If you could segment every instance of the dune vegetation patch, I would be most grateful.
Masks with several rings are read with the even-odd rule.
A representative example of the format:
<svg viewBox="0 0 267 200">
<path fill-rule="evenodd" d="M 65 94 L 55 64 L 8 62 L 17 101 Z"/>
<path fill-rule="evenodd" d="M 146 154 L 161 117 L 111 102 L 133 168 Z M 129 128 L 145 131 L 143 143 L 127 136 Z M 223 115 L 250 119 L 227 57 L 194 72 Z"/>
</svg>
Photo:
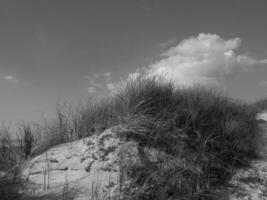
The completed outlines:
<svg viewBox="0 0 267 200">
<path fill-rule="evenodd" d="M 169 81 L 157 78 L 137 78 L 126 83 L 119 89 L 116 95 L 94 102 L 90 102 L 86 105 L 75 109 L 59 108 L 57 117 L 54 121 L 36 126 L 39 141 L 34 140 L 36 136 L 30 127 L 24 125 L 24 133 L 27 150 L 23 147 L 26 157 L 37 155 L 56 145 L 99 134 L 109 128 L 113 128 L 124 141 L 135 141 L 138 145 L 138 151 L 142 164 L 129 163 L 125 168 L 126 175 L 132 179 L 124 191 L 124 199 L 152 200 L 183 199 L 191 200 L 196 199 L 219 199 L 224 191 L 224 187 L 237 169 L 248 166 L 250 159 L 256 156 L 255 149 L 257 138 L 257 125 L 256 116 L 258 109 L 254 106 L 234 100 L 216 91 L 198 86 L 188 88 L 178 87 Z M 148 155 L 146 149 L 156 149 L 161 154 Z"/>
<path fill-rule="evenodd" d="M 253 106 L 231 99 L 215 91 L 198 86 L 187 88 L 178 88 L 171 82 L 154 78 L 141 78 L 128 81 L 116 95 L 97 104 L 88 105 L 81 113 L 79 124 L 82 128 L 89 131 L 77 134 L 89 136 L 92 129 L 96 132 L 115 126 L 121 126 L 121 136 L 127 140 L 136 140 L 141 148 L 150 147 L 160 150 L 172 157 L 158 163 L 152 163 L 153 167 L 144 165 L 140 167 L 132 166 L 128 174 L 133 174 L 131 188 L 138 188 L 135 192 L 129 194 L 129 199 L 165 199 L 174 198 L 197 199 L 217 199 L 220 188 L 228 181 L 235 169 L 248 165 L 249 159 L 255 155 L 254 149 L 257 129 L 257 123 L 255 117 L 258 111 Z M 174 158 L 183 162 L 173 162 Z"/>
</svg>

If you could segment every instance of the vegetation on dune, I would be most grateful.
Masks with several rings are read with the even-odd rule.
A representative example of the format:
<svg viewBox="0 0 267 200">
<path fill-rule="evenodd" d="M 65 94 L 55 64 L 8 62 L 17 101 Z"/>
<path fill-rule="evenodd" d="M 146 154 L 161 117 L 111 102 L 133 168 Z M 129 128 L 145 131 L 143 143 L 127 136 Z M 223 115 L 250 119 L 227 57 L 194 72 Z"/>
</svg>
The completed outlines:
<svg viewBox="0 0 267 200">
<path fill-rule="evenodd" d="M 154 148 L 165 153 L 170 156 L 159 163 L 153 163 L 149 166 L 144 163 L 141 167 L 129 165 L 128 174 L 133 179 L 130 187 L 136 190 L 129 192 L 127 199 L 163 200 L 168 199 L 218 199 L 218 195 L 222 191 L 221 187 L 226 184 L 235 169 L 249 165 L 249 159 L 255 156 L 255 147 L 257 139 L 257 123 L 255 117 L 259 108 L 229 98 L 217 92 L 198 86 L 187 88 L 177 88 L 173 83 L 163 79 L 149 78 L 141 78 L 130 80 L 113 96 L 97 102 L 92 102 L 78 109 L 67 109 L 59 106 L 57 120 L 38 126 L 38 134 L 41 142 L 35 142 L 28 133 L 34 131 L 29 125 L 25 125 L 22 130 L 24 130 L 24 152 L 26 156 L 40 153 L 53 146 L 58 144 L 99 133 L 108 128 L 119 125 L 122 131 L 121 135 L 123 139 L 137 141 L 140 147 L 140 153 L 146 148 Z M 34 142 L 34 146 L 28 144 Z M 173 162 L 177 160 L 182 162 Z"/>
<path fill-rule="evenodd" d="M 256 107 L 259 111 L 266 110 L 267 108 L 267 99 L 262 99 L 260 100 L 259 100 L 252 104 L 252 106 Z"/>
<path fill-rule="evenodd" d="M 151 170 L 151 166 L 145 166 L 141 169 L 132 169 L 140 171 L 134 173 L 135 175 L 133 184 L 139 188 L 136 194 L 136 199 L 166 199 L 170 198 L 199 199 L 217 199 L 216 190 L 231 177 L 233 170 L 248 164 L 248 159 L 255 155 L 254 148 L 254 141 L 256 137 L 257 123 L 255 118 L 257 110 L 248 105 L 235 101 L 213 91 L 199 87 L 185 88 L 175 88 L 173 84 L 162 80 L 152 79 L 142 79 L 128 82 L 125 88 L 119 94 L 116 101 L 125 103 L 117 103 L 124 106 L 122 110 L 123 121 L 119 122 L 125 127 L 125 137 L 136 140 L 143 146 L 153 147 L 159 149 L 176 158 L 183 161 L 183 165 L 166 160 L 161 166 Z"/>
<path fill-rule="evenodd" d="M 0 142 L 0 171 L 9 169 L 16 165 L 17 160 L 16 158 L 17 156 L 13 149 L 13 145 L 11 142 L 11 140 L 9 132 L 9 127 L 2 124 L 2 126 L 0 130 L 0 137 L 1 135 Z"/>
<path fill-rule="evenodd" d="M 129 173 L 133 175 L 132 187 L 138 189 L 135 194 L 131 194 L 130 199 L 163 199 L 174 198 L 197 199 L 216 199 L 217 189 L 228 180 L 235 169 L 248 164 L 248 159 L 255 155 L 254 149 L 254 142 L 256 138 L 257 124 L 255 117 L 258 110 L 251 106 L 228 98 L 214 91 L 197 86 L 190 88 L 177 88 L 170 82 L 159 79 L 146 79 L 131 80 L 111 99 L 104 100 L 96 104 L 90 104 L 80 113 L 79 130 L 86 130 L 79 133 L 79 137 L 87 136 L 119 124 L 123 130 L 122 137 L 128 140 L 135 140 L 143 147 L 153 147 L 183 161 L 183 166 L 166 159 L 160 167 L 152 168 L 146 165 L 142 168 L 133 166 Z"/>
</svg>

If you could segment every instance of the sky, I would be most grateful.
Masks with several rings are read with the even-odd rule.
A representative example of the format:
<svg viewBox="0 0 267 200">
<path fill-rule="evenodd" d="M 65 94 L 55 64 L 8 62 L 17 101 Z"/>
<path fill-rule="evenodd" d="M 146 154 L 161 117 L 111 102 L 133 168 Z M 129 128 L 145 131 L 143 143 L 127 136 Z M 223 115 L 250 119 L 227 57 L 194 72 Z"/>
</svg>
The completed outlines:
<svg viewBox="0 0 267 200">
<path fill-rule="evenodd" d="M 154 76 L 163 75 L 177 84 L 189 86 L 196 83 L 218 87 L 231 97 L 250 102 L 267 97 L 267 28 L 266 24 L 267 14 L 267 0 L 200 0 L 112 0 L 71 0 L 0 0 L 0 121 L 11 122 L 18 120 L 37 121 L 43 117 L 53 115 L 57 103 L 64 101 L 76 105 L 94 96 L 104 96 L 114 92 L 119 81 L 145 73 L 148 76 Z"/>
</svg>

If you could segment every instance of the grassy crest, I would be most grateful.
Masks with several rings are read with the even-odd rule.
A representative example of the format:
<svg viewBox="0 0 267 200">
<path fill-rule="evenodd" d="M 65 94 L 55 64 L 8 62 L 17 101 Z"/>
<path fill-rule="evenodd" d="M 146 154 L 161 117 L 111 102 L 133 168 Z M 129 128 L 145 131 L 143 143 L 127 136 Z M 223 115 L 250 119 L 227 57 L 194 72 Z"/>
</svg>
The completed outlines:
<svg viewBox="0 0 267 200">
<path fill-rule="evenodd" d="M 57 119 L 49 123 L 48 122 L 38 126 L 35 130 L 39 135 L 38 139 L 41 143 L 31 144 L 34 140 L 31 135 L 32 129 L 29 124 L 22 127 L 24 134 L 24 152 L 26 156 L 32 155 L 33 148 L 35 153 L 40 153 L 53 146 L 58 144 L 99 133 L 108 128 L 119 125 L 122 130 L 121 137 L 127 140 L 136 140 L 140 146 L 139 153 L 144 153 L 144 148 L 154 148 L 170 156 L 158 163 L 145 163 L 141 166 L 128 165 L 127 173 L 133 180 L 130 187 L 135 188 L 135 192 L 129 188 L 130 192 L 126 199 L 150 200 L 183 199 L 217 199 L 223 185 L 227 183 L 234 170 L 249 164 L 249 159 L 255 155 L 255 147 L 257 139 L 257 123 L 255 118 L 258 108 L 229 98 L 217 92 L 198 86 L 187 88 L 177 88 L 173 83 L 163 79 L 149 78 L 141 78 L 130 80 L 120 89 L 116 95 L 94 103 L 90 102 L 85 106 L 78 109 L 66 109 L 66 107 L 59 107 L 57 111 Z"/>
<path fill-rule="evenodd" d="M 141 173 L 133 173 L 144 177 L 135 177 L 137 187 L 141 189 L 137 195 L 139 199 L 166 199 L 170 198 L 201 199 L 217 198 L 213 196 L 219 185 L 226 182 L 231 175 L 234 169 L 244 166 L 248 164 L 248 159 L 255 155 L 253 143 L 256 137 L 257 125 L 255 118 L 257 110 L 248 105 L 235 101 L 213 91 L 199 87 L 185 88 L 175 88 L 172 83 L 155 79 L 142 79 L 128 82 L 124 90 L 121 91 L 119 96 L 123 101 L 126 107 L 125 120 L 123 123 L 127 131 L 125 133 L 127 137 L 136 140 L 143 146 L 153 147 L 161 150 L 184 162 L 183 166 L 177 163 L 168 162 L 166 159 L 161 168 L 157 168 L 150 170 L 151 166 L 146 166 L 142 169 L 138 169 Z"/>
<path fill-rule="evenodd" d="M 133 175 L 132 187 L 138 188 L 135 194 L 131 194 L 130 199 L 167 199 L 171 198 L 192 199 L 217 199 L 217 191 L 220 186 L 226 183 L 235 169 L 248 165 L 248 159 L 255 155 L 254 148 L 256 138 L 257 124 L 255 117 L 258 111 L 255 107 L 233 100 L 214 91 L 197 86 L 189 88 L 177 88 L 170 82 L 160 79 L 151 78 L 146 79 L 129 80 L 124 87 L 112 98 L 94 105 L 90 105 L 82 113 L 82 123 L 87 125 L 87 130 L 91 130 L 91 132 L 100 131 L 115 125 L 123 126 L 123 135 L 124 139 L 137 141 L 141 147 L 152 147 L 164 152 L 176 159 L 184 161 L 182 165 L 166 159 L 160 167 L 153 168 L 144 164 L 142 168 L 134 166 L 127 170 Z M 90 136 L 90 131 L 87 132 Z"/>
</svg>

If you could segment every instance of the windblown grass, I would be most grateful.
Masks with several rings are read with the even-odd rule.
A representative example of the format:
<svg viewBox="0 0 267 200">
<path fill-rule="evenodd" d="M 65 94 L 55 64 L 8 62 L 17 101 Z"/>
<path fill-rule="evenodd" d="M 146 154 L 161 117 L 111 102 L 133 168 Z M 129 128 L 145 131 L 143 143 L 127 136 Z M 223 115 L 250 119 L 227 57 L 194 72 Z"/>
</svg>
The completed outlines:
<svg viewBox="0 0 267 200">
<path fill-rule="evenodd" d="M 2 124 L 2 125 L 0 128 L 0 171 L 5 171 L 10 170 L 20 162 L 21 158 L 21 154 L 18 148 L 17 149 L 12 141 L 9 129 L 9 126 Z"/>
<path fill-rule="evenodd" d="M 262 110 L 267 110 L 267 99 L 265 98 L 266 99 L 262 99 L 257 101 L 252 104 L 252 106 L 254 106 L 257 110 L 258 108 L 259 112 L 264 111 Z"/>
<path fill-rule="evenodd" d="M 124 103 L 126 114 L 122 123 L 126 129 L 125 133 L 125 137 L 138 141 L 140 145 L 144 146 L 153 147 L 183 161 L 183 166 L 177 163 L 168 162 L 167 159 L 161 166 L 151 170 L 151 166 L 145 166 L 136 173 L 134 179 L 135 181 L 134 186 L 140 188 L 136 194 L 136 199 L 167 199 L 171 198 L 190 199 L 219 199 L 216 195 L 217 191 L 221 185 L 225 184 L 231 176 L 233 171 L 237 168 L 245 166 L 249 163 L 249 158 L 255 155 L 255 146 L 254 142 L 257 136 L 257 123 L 255 117 L 258 110 L 243 103 L 228 98 L 214 91 L 205 89 L 200 87 L 184 88 L 175 88 L 173 84 L 164 80 L 150 79 L 142 79 L 128 82 L 124 90 L 120 92 L 119 97 Z"/>
<path fill-rule="evenodd" d="M 86 108 L 81 111 L 77 123 L 79 137 L 84 137 L 99 132 L 116 125 L 120 125 L 124 131 L 122 135 L 126 140 L 136 140 L 141 147 L 152 147 L 164 152 L 176 159 L 183 161 L 183 165 L 167 159 L 159 167 L 159 163 L 154 163 L 155 167 L 148 166 L 144 163 L 143 167 L 138 169 L 132 165 L 132 171 L 133 177 L 132 188 L 138 188 L 135 193 L 131 195 L 130 199 L 192 199 L 218 199 L 219 190 L 229 179 L 235 169 L 249 165 L 249 159 L 255 156 L 255 143 L 257 136 L 257 123 L 255 117 L 258 111 L 255 107 L 229 98 L 215 91 L 196 86 L 189 88 L 177 88 L 170 82 L 163 79 L 149 78 L 141 78 L 128 81 L 116 96 L 93 104 L 88 104 Z"/>
<path fill-rule="evenodd" d="M 257 139 L 257 123 L 255 117 L 258 111 L 256 107 L 229 98 L 218 92 L 198 86 L 188 88 L 176 87 L 173 83 L 163 79 L 149 78 L 141 78 L 129 81 L 113 96 L 96 102 L 90 102 L 85 106 L 78 109 L 67 109 L 63 106 L 57 109 L 57 119 L 39 126 L 38 133 L 39 142 L 35 151 L 38 154 L 58 144 L 100 133 L 106 129 L 118 125 L 123 130 L 121 136 L 126 140 L 136 140 L 140 147 L 139 153 L 143 153 L 144 148 L 154 148 L 171 156 L 160 163 L 143 163 L 142 167 L 129 165 L 128 174 L 132 179 L 131 187 L 136 189 L 131 191 L 126 199 L 164 200 L 169 199 L 186 199 L 190 200 L 197 199 L 218 199 L 223 187 L 231 177 L 234 170 L 249 165 L 249 159 L 255 156 L 255 147 Z M 177 159 L 181 162 L 173 162 Z"/>
</svg>

